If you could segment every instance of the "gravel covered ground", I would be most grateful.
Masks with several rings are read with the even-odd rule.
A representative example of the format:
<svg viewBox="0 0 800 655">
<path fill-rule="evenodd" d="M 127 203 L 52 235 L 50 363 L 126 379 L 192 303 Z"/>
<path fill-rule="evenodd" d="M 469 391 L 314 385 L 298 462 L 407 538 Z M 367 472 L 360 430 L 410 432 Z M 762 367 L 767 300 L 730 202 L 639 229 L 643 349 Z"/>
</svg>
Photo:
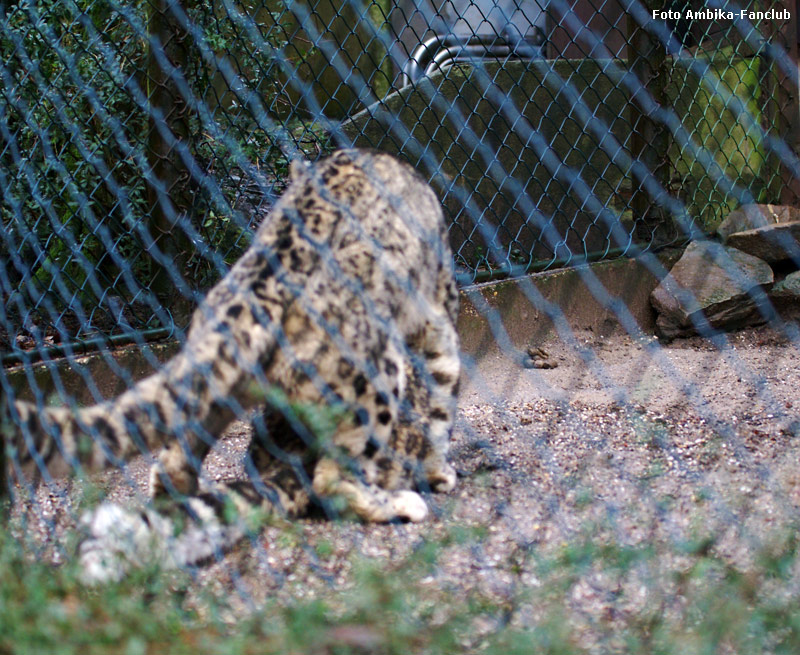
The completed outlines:
<svg viewBox="0 0 800 655">
<path fill-rule="evenodd" d="M 525 623 L 537 609 L 535 598 L 542 563 L 563 553 L 565 546 L 586 541 L 654 549 L 663 580 L 611 579 L 588 571 L 570 586 L 569 601 L 589 627 L 594 616 L 637 611 L 652 600 L 652 588 L 672 585 L 670 573 L 681 569 L 685 544 L 702 543 L 745 569 L 756 552 L 796 524 L 800 502 L 796 404 L 800 403 L 800 351 L 790 341 L 765 327 L 730 335 L 729 347 L 722 352 L 697 337 L 667 345 L 635 343 L 627 334 L 600 338 L 590 333 L 578 335 L 579 341 L 596 360 L 591 371 L 579 353 L 554 342 L 542 345 L 555 369 L 522 369 L 500 353 L 489 353 L 466 374 L 452 456 L 461 478 L 453 494 L 430 496 L 436 517 L 420 525 L 371 525 L 310 519 L 298 522 L 289 533 L 284 526 L 269 527 L 253 547 L 245 545 L 201 576 L 215 585 L 242 590 L 243 603 L 321 595 L 354 583 L 354 552 L 372 559 L 379 568 L 402 568 L 409 554 L 434 541 L 443 548 L 424 580 L 433 598 L 464 597 L 477 592 L 514 607 L 514 620 Z M 246 438 L 237 436 L 231 441 L 244 445 Z M 529 603 L 518 600 L 532 592 Z"/>
<path fill-rule="evenodd" d="M 800 472 L 797 468 L 800 395 L 800 346 L 766 327 L 732 333 L 722 350 L 697 337 L 664 345 L 655 342 L 637 343 L 627 335 L 577 334 L 580 352 L 555 340 L 540 345 L 553 369 L 526 369 L 496 351 L 467 366 L 451 456 L 461 478 L 454 493 L 429 497 L 435 515 L 422 524 L 371 525 L 313 517 L 290 524 L 277 522 L 218 562 L 198 572 L 197 587 L 227 595 L 234 612 L 277 600 L 317 597 L 335 598 L 338 592 L 355 586 L 365 562 L 401 576 L 410 556 L 424 559 L 426 544 L 440 544 L 421 578 L 435 619 L 437 604 L 477 594 L 509 609 L 503 616 L 490 615 L 480 630 L 491 631 L 497 621 L 525 624 L 543 613 L 540 591 L 545 595 L 553 577 L 547 562 L 558 562 L 590 543 L 594 554 L 561 591 L 578 640 L 597 641 L 596 621 L 609 625 L 654 606 L 666 613 L 681 603 L 680 573 L 687 565 L 688 554 L 703 548 L 746 573 L 757 555 L 796 527 L 800 500 Z M 235 424 L 206 464 L 209 478 L 241 476 L 240 456 L 249 439 L 244 424 Z M 648 553 L 648 564 L 611 576 L 603 563 L 602 545 Z M 52 518 L 62 500 L 52 493 L 43 510 Z M 113 496 L 130 495 L 130 488 L 108 479 Z M 130 467 L 132 477 L 142 483 L 146 473 L 142 465 Z"/>
</svg>

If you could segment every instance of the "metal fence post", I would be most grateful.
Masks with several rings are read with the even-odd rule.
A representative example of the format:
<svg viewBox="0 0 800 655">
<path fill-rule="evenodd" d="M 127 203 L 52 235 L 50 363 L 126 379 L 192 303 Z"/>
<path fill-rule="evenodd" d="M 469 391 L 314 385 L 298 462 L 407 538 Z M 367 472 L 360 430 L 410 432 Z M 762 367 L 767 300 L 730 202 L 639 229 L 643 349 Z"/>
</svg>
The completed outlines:
<svg viewBox="0 0 800 655">
<path fill-rule="evenodd" d="M 187 73 L 191 60 L 192 39 L 173 14 L 172 7 L 181 5 L 177 0 L 155 0 L 150 6 L 148 21 L 148 33 L 156 39 L 158 45 L 149 47 L 147 68 L 148 96 L 151 108 L 159 109 L 172 138 L 166 138 L 161 134 L 152 111 L 148 119 L 148 153 L 149 163 L 155 176 L 164 186 L 166 194 L 161 193 L 152 185 L 148 185 L 148 201 L 151 209 L 150 228 L 157 247 L 182 271 L 191 251 L 191 244 L 180 223 L 191 215 L 194 197 L 191 175 L 174 146 L 174 141 L 182 141 L 189 145 L 191 136 L 190 123 L 191 111 L 169 72 L 160 65 L 155 47 L 163 49 L 164 56 L 180 71 Z M 163 299 L 174 290 L 166 271 L 159 267 L 154 269 L 150 289 Z M 183 11 L 188 8 L 184 2 Z"/>
<path fill-rule="evenodd" d="M 800 80 L 798 74 L 798 42 L 800 38 L 797 12 L 800 6 L 796 0 L 777 0 L 771 7 L 788 15 L 788 19 L 775 20 L 767 22 L 763 29 L 767 40 L 786 52 L 794 65 L 790 74 L 777 62 L 771 59 L 766 60 L 770 70 L 762 78 L 768 124 L 775 135 L 785 140 L 795 153 L 800 151 Z M 791 170 L 787 169 L 776 156 L 772 156 L 774 169 L 780 173 L 774 177 L 778 188 L 771 198 L 785 204 L 796 204 L 800 198 L 800 182 Z"/>
<path fill-rule="evenodd" d="M 0 519 L 5 521 L 10 510 L 10 492 L 8 478 L 7 443 L 5 437 L 0 440 Z M 0 437 L 9 426 L 8 424 L 10 420 L 4 390 L 0 386 Z"/>
<path fill-rule="evenodd" d="M 628 45 L 627 50 L 629 68 L 656 102 L 661 105 L 664 101 L 668 74 L 666 63 L 666 49 L 658 38 L 639 25 L 632 13 L 627 14 Z M 670 169 L 669 152 L 669 136 L 665 127 L 654 120 L 636 101 L 632 99 L 630 106 L 631 137 L 630 142 L 631 155 L 642 162 L 664 187 L 668 186 Z M 663 209 L 656 205 L 645 190 L 634 181 L 631 200 L 631 206 L 637 226 L 637 238 L 646 242 L 652 240 L 654 231 L 666 219 Z M 644 4 L 649 11 L 666 8 L 664 0 L 649 0 Z"/>
</svg>

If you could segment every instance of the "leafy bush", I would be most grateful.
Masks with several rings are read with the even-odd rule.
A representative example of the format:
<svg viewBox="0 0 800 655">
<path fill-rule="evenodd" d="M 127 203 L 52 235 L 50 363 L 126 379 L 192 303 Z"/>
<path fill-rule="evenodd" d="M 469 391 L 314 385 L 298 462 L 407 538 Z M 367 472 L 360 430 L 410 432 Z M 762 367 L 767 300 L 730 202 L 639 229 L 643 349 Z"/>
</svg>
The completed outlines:
<svg viewBox="0 0 800 655">
<path fill-rule="evenodd" d="M 180 18 L 157 13 L 158 4 L 139 0 L 121 4 L 108 0 L 24 1 L 0 10 L 0 51 L 5 98 L 1 106 L 4 146 L 0 151 L 3 200 L 0 205 L 4 247 L 15 255 L 3 289 L 8 305 L 26 307 L 14 320 L 19 324 L 57 327 L 56 338 L 105 332 L 156 326 L 151 317 L 157 303 L 148 292 L 162 267 L 153 247 L 154 238 L 194 288 L 209 286 L 221 274 L 215 256 L 231 264 L 247 244 L 253 226 L 264 213 L 259 210 L 269 192 L 286 175 L 287 151 L 304 145 L 313 154 L 324 146 L 324 137 L 314 125 L 274 121 L 283 85 L 275 59 L 289 36 L 280 21 L 282 2 L 272 12 L 247 2 L 237 5 L 200 0 L 187 4 L 191 28 L 186 32 Z M 147 30 L 162 37 L 165 48 L 152 49 Z M 236 76 L 235 82 L 219 71 L 227 66 Z M 306 52 L 295 43 L 291 51 L 299 58 Z M 171 226 L 185 214 L 190 225 Z M 176 71 L 162 65 L 165 56 L 174 62 Z M 22 293 L 23 301 L 13 302 L 13 293 Z M 190 94 L 178 91 L 186 83 Z"/>
</svg>

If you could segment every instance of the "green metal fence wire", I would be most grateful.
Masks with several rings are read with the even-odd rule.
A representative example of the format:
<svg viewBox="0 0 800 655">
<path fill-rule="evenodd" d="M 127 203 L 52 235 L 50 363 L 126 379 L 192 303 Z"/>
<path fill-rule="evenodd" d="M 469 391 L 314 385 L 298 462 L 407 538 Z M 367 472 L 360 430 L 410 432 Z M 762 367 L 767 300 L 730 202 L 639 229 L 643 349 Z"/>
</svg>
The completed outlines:
<svg viewBox="0 0 800 655">
<path fill-rule="evenodd" d="M 196 296 L 235 261 L 284 184 L 291 157 L 316 158 L 337 146 L 357 144 L 395 152 L 417 164 L 422 153 L 434 159 L 427 166 L 450 217 L 452 244 L 463 283 L 627 254 L 684 241 L 695 231 L 708 231 L 744 199 L 773 203 L 795 197 L 786 162 L 769 147 L 769 137 L 792 138 L 794 101 L 788 78 L 768 48 L 794 48 L 786 22 L 684 20 L 669 27 L 672 40 L 662 44 L 650 20 L 613 3 L 473 3 L 353 2 L 338 6 L 321 2 L 96 2 L 9 2 L 2 7 L 3 145 L 2 152 L 4 249 L 13 254 L 7 271 L 15 290 L 8 302 L 11 330 L 1 334 L 5 351 L 142 332 L 164 335 L 184 326 Z M 665 206 L 634 171 L 641 163 L 649 179 L 682 205 L 678 211 Z M 611 226 L 622 226 L 627 238 L 613 240 Z M 669 120 L 655 116 L 646 104 L 671 113 Z"/>
</svg>

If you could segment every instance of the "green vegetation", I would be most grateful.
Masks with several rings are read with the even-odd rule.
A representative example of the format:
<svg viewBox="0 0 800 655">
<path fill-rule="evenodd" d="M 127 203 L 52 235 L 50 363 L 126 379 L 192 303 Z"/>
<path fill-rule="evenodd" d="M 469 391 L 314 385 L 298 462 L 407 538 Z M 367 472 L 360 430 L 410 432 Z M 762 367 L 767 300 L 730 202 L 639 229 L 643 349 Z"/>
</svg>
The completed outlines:
<svg viewBox="0 0 800 655">
<path fill-rule="evenodd" d="M 729 180 L 752 193 L 756 201 L 768 202 L 767 189 L 773 181 L 766 163 L 765 147 L 757 128 L 763 123 L 762 96 L 766 75 L 761 57 L 742 57 L 729 47 L 715 52 L 713 58 L 694 57 L 675 61 L 667 94 L 695 145 L 707 149 L 716 164 Z M 729 212 L 737 207 L 739 203 L 720 186 L 707 168 L 700 163 L 691 151 L 674 143 L 669 156 L 681 186 L 677 193 L 685 200 L 690 214 L 698 219 L 703 230 L 713 231 Z M 708 65 L 705 78 L 701 80 L 690 66 L 699 64 L 701 69 Z"/>
<path fill-rule="evenodd" d="M 156 4 L 140 0 L 117 5 L 99 0 L 18 2 L 0 11 L 0 53 L 7 96 L 1 112 L 7 146 L 0 151 L 3 192 L 0 223 L 19 259 L 10 273 L 13 284 L 26 277 L 21 304 L 35 309 L 32 322 L 72 333 L 87 326 L 75 313 L 82 306 L 94 328 L 106 333 L 118 330 L 115 306 L 121 302 L 135 328 L 158 327 L 150 309 L 142 306 L 143 294 L 161 274 L 162 265 L 153 255 L 153 238 L 194 288 L 206 288 L 219 276 L 215 255 L 229 264 L 239 257 L 261 215 L 254 212 L 271 186 L 280 186 L 286 174 L 288 156 L 295 147 L 314 156 L 327 147 L 327 139 L 317 125 L 297 118 L 278 118 L 286 105 L 277 57 L 290 38 L 281 18 L 286 12 L 282 0 L 273 3 L 275 11 L 266 11 L 257 3 L 239 3 L 237 13 L 228 13 L 219 3 L 197 0 L 183 4 L 197 29 L 185 35 L 176 19 L 158 14 Z M 297 66 L 313 51 L 310 45 L 295 40 L 286 59 Z M 222 61 L 238 75 L 236 93 L 218 70 Z M 184 214 L 196 234 L 186 235 L 172 224 Z M 159 63 L 166 57 L 177 63 L 182 83 Z M 156 34 L 165 47 L 152 48 L 147 35 Z M 172 208 L 164 209 L 164 189 Z M 164 115 L 160 124 L 154 111 Z"/>
<path fill-rule="evenodd" d="M 798 566 L 797 538 L 793 535 L 774 540 L 743 570 L 714 553 L 714 540 L 706 537 L 675 545 L 675 551 L 666 561 L 654 547 L 600 543 L 588 536 L 597 532 L 587 529 L 581 538 L 545 556 L 532 547 L 516 549 L 506 570 L 519 579 L 513 594 L 500 597 L 488 591 L 452 591 L 432 585 L 429 577 L 447 557 L 450 548 L 487 537 L 457 528 L 446 539 L 424 543 L 402 561 L 381 569 L 374 561 L 352 555 L 353 573 L 345 587 L 333 587 L 321 598 L 288 602 L 268 601 L 266 607 L 232 617 L 225 593 L 198 592 L 188 575 L 142 571 L 121 583 L 91 590 L 76 583 L 74 564 L 55 568 L 32 559 L 6 534 L 0 535 L 0 653 L 226 653 L 454 653 L 458 652 L 564 654 L 604 652 L 616 653 L 701 655 L 715 653 L 797 653 L 800 649 L 800 600 L 791 582 Z M 597 611 L 587 613 L 575 596 L 587 593 L 587 581 L 604 579 L 615 590 L 611 597 L 600 598 Z M 322 540 L 315 551 L 323 559 L 332 553 L 331 543 Z M 523 571 L 535 574 L 536 584 L 524 584 Z"/>
</svg>

